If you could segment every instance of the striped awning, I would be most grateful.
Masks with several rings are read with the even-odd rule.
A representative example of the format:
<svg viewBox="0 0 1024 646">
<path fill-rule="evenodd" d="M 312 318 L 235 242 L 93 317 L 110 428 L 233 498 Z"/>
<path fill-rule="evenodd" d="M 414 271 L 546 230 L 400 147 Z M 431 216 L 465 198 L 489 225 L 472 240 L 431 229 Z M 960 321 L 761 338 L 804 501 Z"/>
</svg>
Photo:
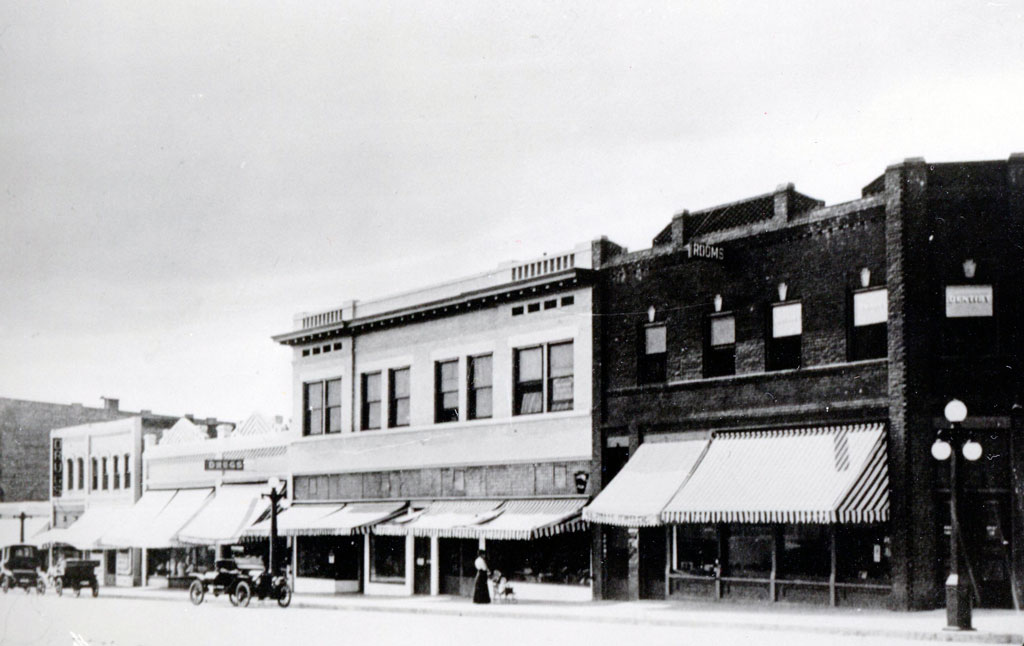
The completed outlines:
<svg viewBox="0 0 1024 646">
<path fill-rule="evenodd" d="M 474 538 L 478 536 L 477 527 L 501 514 L 499 507 L 503 504 L 504 500 L 487 500 L 461 501 L 433 501 L 424 506 L 412 504 L 406 514 L 398 516 L 387 522 L 372 527 L 372 533 L 382 535 L 396 535 L 433 536 L 449 538 Z"/>
<path fill-rule="evenodd" d="M 405 502 L 367 502 L 365 503 L 333 504 L 295 504 L 278 515 L 278 534 L 284 536 L 344 536 L 362 532 L 369 526 L 386 520 L 396 515 L 405 506 Z M 245 531 L 244 537 L 269 537 L 270 519 L 263 519 Z"/>
<path fill-rule="evenodd" d="M 148 524 L 144 529 L 133 536 L 133 547 L 156 549 L 173 547 L 182 544 L 177 539 L 177 534 L 207 503 L 213 499 L 211 488 L 176 490 L 172 499 Z"/>
<path fill-rule="evenodd" d="M 630 527 L 654 526 L 662 524 L 661 513 L 668 502 L 681 486 L 707 445 L 706 439 L 671 442 L 651 442 L 642 444 L 622 469 L 582 512 L 583 520 L 596 523 Z"/>
<path fill-rule="evenodd" d="M 714 433 L 706 451 L 682 487 L 666 506 L 660 517 L 667 523 L 870 523 L 887 521 L 889 514 L 889 487 L 886 454 L 885 424 L 875 423 L 798 429 Z"/>
<path fill-rule="evenodd" d="M 474 537 L 481 537 L 492 540 L 529 540 L 563 533 L 583 530 L 587 527 L 580 514 L 586 500 L 582 499 L 538 499 L 534 500 L 508 500 L 500 509 L 500 515 L 471 529 Z"/>
</svg>

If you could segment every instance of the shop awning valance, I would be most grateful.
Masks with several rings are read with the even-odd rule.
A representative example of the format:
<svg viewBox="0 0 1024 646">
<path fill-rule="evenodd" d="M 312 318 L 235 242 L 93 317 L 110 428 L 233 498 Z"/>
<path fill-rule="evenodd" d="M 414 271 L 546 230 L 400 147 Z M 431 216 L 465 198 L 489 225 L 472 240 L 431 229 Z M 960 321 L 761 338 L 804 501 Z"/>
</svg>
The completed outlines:
<svg viewBox="0 0 1024 646">
<path fill-rule="evenodd" d="M 0 547 L 22 543 L 35 544 L 33 538 L 45 531 L 49 525 L 49 520 L 45 517 L 26 517 L 24 524 L 24 541 L 21 540 L 22 524 L 21 518 L 0 518 Z"/>
<path fill-rule="evenodd" d="M 885 428 L 882 423 L 750 432 L 724 432 L 714 434 L 707 450 L 685 483 L 663 510 L 662 519 L 668 523 L 869 523 L 887 521 L 889 510 Z"/>
<path fill-rule="evenodd" d="M 173 497 L 163 509 L 140 531 L 133 536 L 133 547 L 152 549 L 162 549 L 182 545 L 176 538 L 180 530 L 196 516 L 199 512 L 213 497 L 211 488 L 175 490 Z"/>
<path fill-rule="evenodd" d="M 88 509 L 70 526 L 61 534 L 56 542 L 68 544 L 80 550 L 94 550 L 103 548 L 101 541 L 103 535 L 119 523 L 124 516 L 132 508 L 127 507 L 92 507 Z"/>
<path fill-rule="evenodd" d="M 243 531 L 268 509 L 269 501 L 261 496 L 265 485 L 224 485 L 216 491 L 212 500 L 203 507 L 179 532 L 177 538 L 181 543 L 215 545 L 236 543 Z"/>
<path fill-rule="evenodd" d="M 643 444 L 614 478 L 582 512 L 583 520 L 596 523 L 630 527 L 653 526 L 662 524 L 661 513 L 667 503 L 680 488 L 707 445 L 707 441 L 702 439 L 673 442 L 652 442 Z"/>
<path fill-rule="evenodd" d="M 122 548 L 136 547 L 143 532 L 147 531 L 152 522 L 177 493 L 173 490 L 157 490 L 155 491 L 146 491 L 138 501 L 130 508 L 124 510 L 117 523 L 107 528 L 101 539 L 101 543 L 106 546 Z"/>
<path fill-rule="evenodd" d="M 360 502 L 344 504 L 295 504 L 278 515 L 278 533 L 282 536 L 344 536 L 362 532 L 370 526 L 393 517 L 406 506 L 404 502 Z M 267 517 L 245 531 L 246 537 L 269 537 L 270 521 Z"/>
<path fill-rule="evenodd" d="M 504 500 L 474 501 L 433 501 L 424 506 L 411 505 L 406 514 L 400 515 L 387 522 L 376 525 L 371 530 L 374 534 L 391 535 L 435 536 L 450 538 L 473 538 L 479 535 L 473 532 L 477 526 L 494 518 L 501 513 L 498 508 L 503 504 Z"/>
<path fill-rule="evenodd" d="M 581 517 L 581 511 L 586 501 L 582 499 L 541 499 L 537 500 L 517 500 L 507 501 L 500 509 L 500 515 L 471 529 L 474 537 L 480 537 L 493 540 L 527 540 L 585 529 L 586 524 Z"/>
</svg>

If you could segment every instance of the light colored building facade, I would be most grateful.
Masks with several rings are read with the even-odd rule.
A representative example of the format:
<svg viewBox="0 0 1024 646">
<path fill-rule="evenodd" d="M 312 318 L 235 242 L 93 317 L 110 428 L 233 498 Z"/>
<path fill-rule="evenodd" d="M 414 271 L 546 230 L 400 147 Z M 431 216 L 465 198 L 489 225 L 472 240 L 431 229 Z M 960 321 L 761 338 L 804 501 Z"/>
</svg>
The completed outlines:
<svg viewBox="0 0 1024 646">
<path fill-rule="evenodd" d="M 588 496 L 591 459 L 592 355 L 591 244 L 566 253 L 502 267 L 496 271 L 374 302 L 351 302 L 336 310 L 296 317 L 296 329 L 274 339 L 293 348 L 294 420 L 289 454 L 295 503 L 282 517 L 283 533 L 296 537 L 297 591 L 363 591 L 369 594 L 467 594 L 472 587 L 476 549 L 485 545 L 492 570 L 501 570 L 522 597 L 590 599 L 590 540 L 578 515 Z"/>
</svg>

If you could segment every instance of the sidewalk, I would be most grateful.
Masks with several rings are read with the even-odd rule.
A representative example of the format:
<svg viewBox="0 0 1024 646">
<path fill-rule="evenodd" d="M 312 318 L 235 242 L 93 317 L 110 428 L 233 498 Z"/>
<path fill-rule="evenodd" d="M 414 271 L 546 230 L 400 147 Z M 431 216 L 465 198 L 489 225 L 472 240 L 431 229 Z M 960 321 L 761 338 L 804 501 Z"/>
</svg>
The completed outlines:
<svg viewBox="0 0 1024 646">
<path fill-rule="evenodd" d="M 526 619 L 733 629 L 881 637 L 949 642 L 1024 644 L 1024 613 L 1010 610 L 975 610 L 973 617 L 974 632 L 945 631 L 945 611 L 898 612 L 882 610 L 833 609 L 815 607 L 780 605 L 771 606 L 673 602 L 667 601 L 560 603 L 524 602 L 504 604 L 474 605 L 467 599 L 455 597 L 368 597 L 360 595 L 329 595 L 295 594 L 292 607 L 340 610 L 438 614 L 460 616 L 495 616 Z M 159 588 L 126 588 L 104 587 L 100 596 L 187 602 L 187 591 Z M 226 598 L 215 601 L 227 603 Z"/>
</svg>

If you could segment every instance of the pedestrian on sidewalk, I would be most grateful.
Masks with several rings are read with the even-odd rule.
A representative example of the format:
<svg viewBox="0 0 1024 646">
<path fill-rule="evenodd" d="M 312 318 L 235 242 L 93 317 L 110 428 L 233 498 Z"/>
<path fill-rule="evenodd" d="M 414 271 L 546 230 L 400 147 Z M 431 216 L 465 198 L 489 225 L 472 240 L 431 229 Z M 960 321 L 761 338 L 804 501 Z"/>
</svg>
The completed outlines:
<svg viewBox="0 0 1024 646">
<path fill-rule="evenodd" d="M 473 603 L 478 604 L 486 604 L 490 603 L 489 582 L 490 571 L 487 563 L 485 559 L 485 550 L 478 550 L 478 556 L 475 560 L 476 576 L 474 586 Z"/>
</svg>

